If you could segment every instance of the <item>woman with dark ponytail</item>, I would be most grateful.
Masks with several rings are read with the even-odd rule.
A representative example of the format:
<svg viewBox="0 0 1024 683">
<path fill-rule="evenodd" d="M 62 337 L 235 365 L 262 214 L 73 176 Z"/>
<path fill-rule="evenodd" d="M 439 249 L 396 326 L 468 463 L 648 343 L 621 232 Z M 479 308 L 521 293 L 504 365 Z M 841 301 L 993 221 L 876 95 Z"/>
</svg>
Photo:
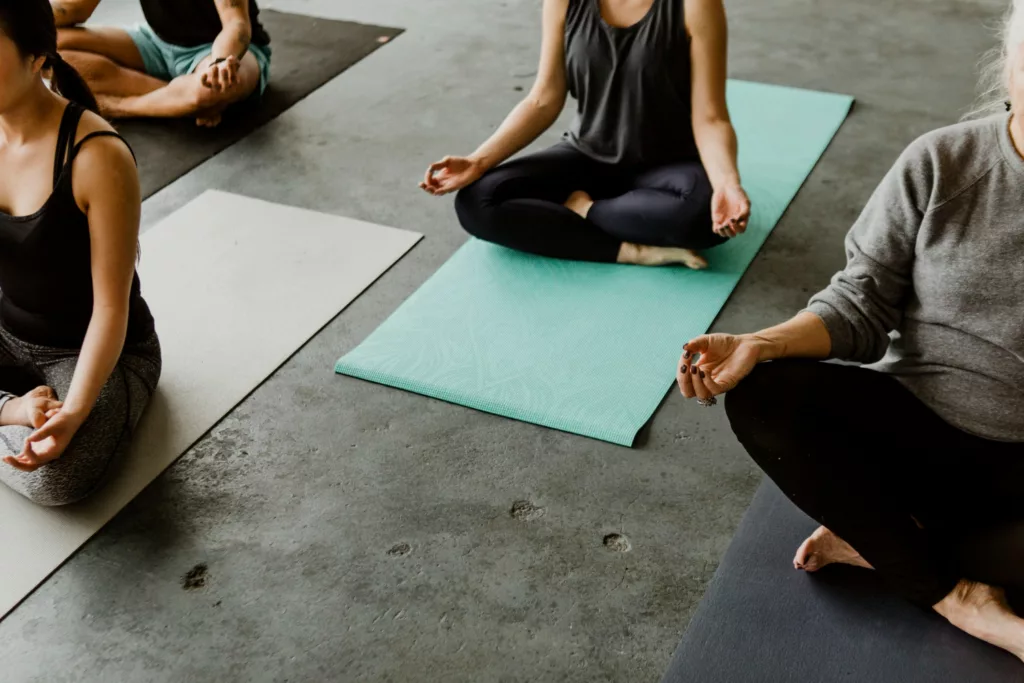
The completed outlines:
<svg viewBox="0 0 1024 683">
<path fill-rule="evenodd" d="M 159 379 L 161 361 L 159 341 L 135 271 L 141 202 L 134 159 L 126 143 L 96 113 L 96 101 L 82 77 L 57 54 L 57 33 L 48 0 L 0 0 L 0 185 L 0 483 L 42 505 L 64 505 L 84 498 L 101 485 L 125 447 Z"/>
</svg>

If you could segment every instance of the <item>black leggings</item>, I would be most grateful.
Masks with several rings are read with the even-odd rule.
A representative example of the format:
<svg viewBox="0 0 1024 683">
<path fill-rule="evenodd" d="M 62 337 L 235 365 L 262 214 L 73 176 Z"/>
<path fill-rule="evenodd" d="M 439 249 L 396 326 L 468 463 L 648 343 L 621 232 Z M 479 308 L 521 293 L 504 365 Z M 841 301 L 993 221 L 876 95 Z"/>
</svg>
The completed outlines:
<svg viewBox="0 0 1024 683">
<path fill-rule="evenodd" d="M 640 170 L 623 168 L 593 160 L 565 142 L 544 151 L 514 159 L 495 168 L 457 194 L 455 205 L 461 225 L 473 236 L 517 250 L 555 258 L 614 263 L 623 241 L 642 245 L 706 249 L 726 241 L 713 232 L 710 207 L 712 188 L 700 162 L 682 162 Z M 586 220 L 563 205 L 573 191 L 586 191 L 595 201 Z"/>
<path fill-rule="evenodd" d="M 962 577 L 1010 589 L 1024 590 L 1024 443 L 995 442 L 967 434 L 943 421 L 891 376 L 863 368 L 807 361 L 781 361 L 761 365 L 727 396 L 726 407 L 734 432 L 756 462 L 799 508 L 853 546 L 897 592 L 923 607 L 930 607 L 946 596 Z"/>
</svg>

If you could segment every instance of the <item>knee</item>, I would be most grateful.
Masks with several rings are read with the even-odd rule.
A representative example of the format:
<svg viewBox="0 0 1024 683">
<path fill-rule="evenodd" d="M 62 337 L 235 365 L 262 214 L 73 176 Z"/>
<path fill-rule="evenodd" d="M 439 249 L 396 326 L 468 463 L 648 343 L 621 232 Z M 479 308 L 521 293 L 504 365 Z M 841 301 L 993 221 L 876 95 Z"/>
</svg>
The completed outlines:
<svg viewBox="0 0 1024 683">
<path fill-rule="evenodd" d="M 50 466 L 45 466 L 34 473 L 26 484 L 20 488 L 19 492 L 35 504 L 46 507 L 57 507 L 69 505 L 79 502 L 89 497 L 102 483 L 100 477 L 61 476 L 64 472 L 57 468 Z"/>
<path fill-rule="evenodd" d="M 759 365 L 732 390 L 726 394 L 725 408 L 733 432 L 744 446 L 756 459 L 760 453 L 771 453 L 776 455 L 790 451 L 802 438 L 802 433 L 806 431 L 801 415 L 805 408 L 802 399 L 810 394 L 805 389 L 813 378 L 814 370 L 818 363 L 813 361 L 777 361 Z"/>
<path fill-rule="evenodd" d="M 462 227 L 470 234 L 477 237 L 486 239 L 491 233 L 489 226 L 493 219 L 493 209 L 489 202 L 487 189 L 482 179 L 458 191 L 454 203 L 457 216 Z"/>
<path fill-rule="evenodd" d="M 760 364 L 753 371 L 725 396 L 725 410 L 733 430 L 742 442 L 751 433 L 760 430 L 766 421 L 766 411 L 772 404 L 771 388 L 773 371 L 772 364 Z"/>
</svg>

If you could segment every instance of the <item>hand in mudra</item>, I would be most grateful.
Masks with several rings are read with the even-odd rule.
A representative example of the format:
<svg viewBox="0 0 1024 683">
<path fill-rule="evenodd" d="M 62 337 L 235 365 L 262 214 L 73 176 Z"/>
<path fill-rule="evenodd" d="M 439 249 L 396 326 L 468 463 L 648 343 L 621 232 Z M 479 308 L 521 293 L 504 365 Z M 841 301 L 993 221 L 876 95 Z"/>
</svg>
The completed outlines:
<svg viewBox="0 0 1024 683">
<path fill-rule="evenodd" d="M 427 170 L 424 181 L 420 183 L 421 189 L 435 196 L 440 196 L 457 191 L 473 183 L 483 175 L 484 170 L 478 162 L 470 158 L 446 156 L 444 159 L 431 165 Z"/>
<path fill-rule="evenodd" d="M 713 193 L 711 211 L 712 209 L 713 231 L 722 237 L 731 238 L 745 232 L 750 215 L 751 206 L 750 201 L 742 187 L 736 183 L 719 188 Z"/>
<path fill-rule="evenodd" d="M 707 401 L 736 387 L 741 380 L 748 376 L 760 360 L 760 349 L 757 341 L 751 338 L 724 334 L 713 334 L 699 337 L 685 345 L 677 374 L 677 383 L 682 394 L 687 398 L 695 398 Z"/>
<path fill-rule="evenodd" d="M 214 60 L 207 65 L 201 74 L 200 79 L 203 86 L 218 92 L 225 92 L 238 84 L 238 73 L 242 63 L 233 55 L 221 60 Z"/>
</svg>

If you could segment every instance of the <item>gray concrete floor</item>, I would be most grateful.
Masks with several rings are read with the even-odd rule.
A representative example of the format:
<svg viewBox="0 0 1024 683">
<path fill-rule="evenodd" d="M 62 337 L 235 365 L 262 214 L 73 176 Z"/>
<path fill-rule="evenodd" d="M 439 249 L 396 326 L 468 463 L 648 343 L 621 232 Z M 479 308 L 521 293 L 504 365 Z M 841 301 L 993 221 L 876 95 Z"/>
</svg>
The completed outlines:
<svg viewBox="0 0 1024 683">
<path fill-rule="evenodd" d="M 267 7 L 404 27 L 403 35 L 258 132 L 155 196 L 144 206 L 147 226 L 210 187 L 424 232 L 427 240 L 304 348 L 0 625 L 0 678 L 4 681 L 588 681 L 658 681 L 757 483 L 758 474 L 731 435 L 722 410 L 704 410 L 671 396 L 656 415 L 643 448 L 629 450 L 492 416 L 332 374 L 333 360 L 364 338 L 463 242 L 448 202 L 421 195 L 415 186 L 427 163 L 446 153 L 466 153 L 494 128 L 528 85 L 536 57 L 540 0 L 266 0 Z M 719 330 L 746 331 L 791 315 L 843 262 L 841 239 L 873 188 L 905 144 L 924 131 L 955 121 L 972 99 L 976 59 L 994 43 L 989 31 L 1003 3 L 992 0 L 730 0 L 732 76 L 853 94 L 855 109 L 715 325 Z M 113 21 L 136 17 L 133 0 L 106 0 L 101 17 Z M 545 509 L 535 520 L 512 519 L 508 511 L 520 499 Z M 200 562 L 209 567 L 204 586 L 185 591 L 182 576 Z M 610 532 L 624 533 L 633 545 L 629 553 L 611 552 L 601 541 Z M 408 554 L 388 554 L 397 544 L 408 544 Z"/>
</svg>

